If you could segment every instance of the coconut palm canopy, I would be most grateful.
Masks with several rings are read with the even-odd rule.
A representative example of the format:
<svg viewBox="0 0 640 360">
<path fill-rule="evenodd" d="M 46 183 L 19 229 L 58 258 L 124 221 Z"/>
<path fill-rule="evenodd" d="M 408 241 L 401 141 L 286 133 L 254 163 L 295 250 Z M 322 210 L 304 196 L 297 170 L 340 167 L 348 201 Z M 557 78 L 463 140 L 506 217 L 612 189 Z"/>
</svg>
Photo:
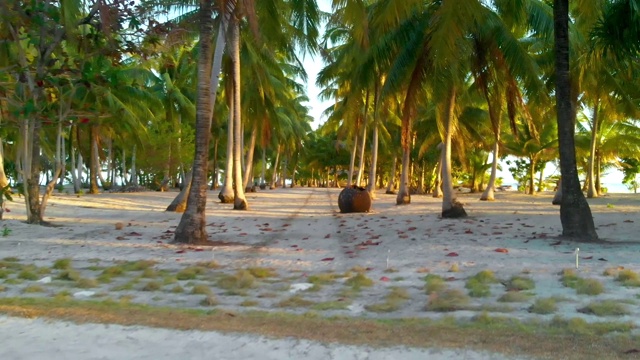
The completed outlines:
<svg viewBox="0 0 640 360">
<path fill-rule="evenodd" d="M 612 168 L 624 169 L 628 183 L 636 182 L 633 163 L 640 155 L 638 61 L 640 38 L 640 2 L 633 0 L 525 1 L 497 0 L 452 1 L 332 0 L 330 12 L 322 12 L 315 0 L 233 0 L 124 2 L 116 0 L 6 0 L 0 6 L 0 189 L 10 185 L 24 194 L 29 223 L 42 223 L 48 197 L 55 188 L 71 184 L 76 192 L 113 188 L 167 190 L 177 186 L 183 189 L 171 209 L 185 212 L 175 241 L 205 242 L 204 211 L 208 189 L 221 186 L 218 197 L 238 210 L 251 209 L 244 192 L 286 186 L 366 186 L 371 193 L 379 187 L 397 193 L 396 204 L 409 205 L 413 194 L 443 196 L 442 217 L 458 217 L 467 215 L 453 188 L 466 186 L 483 200 L 493 200 L 500 158 L 511 157 L 522 184 L 530 194 L 545 189 L 544 163 L 561 161 L 563 202 L 561 213 L 584 207 L 582 188 L 590 198 L 602 194 L 601 175 Z M 323 113 L 324 124 L 313 130 L 306 88 L 307 82 L 315 82 L 330 105 Z M 322 66 L 316 79 L 309 79 L 301 57 L 313 56 Z M 568 217 L 562 215 L 565 235 L 585 235 L 570 229 Z M 586 237 L 596 239 L 595 230 Z"/>
</svg>

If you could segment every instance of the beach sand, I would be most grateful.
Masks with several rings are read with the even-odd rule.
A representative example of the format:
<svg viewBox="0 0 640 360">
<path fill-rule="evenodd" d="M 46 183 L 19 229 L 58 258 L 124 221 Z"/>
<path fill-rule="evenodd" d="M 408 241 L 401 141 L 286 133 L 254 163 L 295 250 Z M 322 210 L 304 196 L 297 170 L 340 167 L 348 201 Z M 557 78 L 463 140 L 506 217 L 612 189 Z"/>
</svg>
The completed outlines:
<svg viewBox="0 0 640 360">
<path fill-rule="evenodd" d="M 220 244 L 212 248 L 169 244 L 181 215 L 163 211 L 177 193 L 142 192 L 83 195 L 54 194 L 44 216 L 55 227 L 27 226 L 23 202 L 13 202 L 0 225 L 11 231 L 0 239 L 0 257 L 49 269 L 57 259 L 69 258 L 83 278 L 97 278 L 105 269 L 125 261 L 152 260 L 154 272 L 173 275 L 187 267 L 213 261 L 221 267 L 194 279 L 163 285 L 156 291 L 143 290 L 149 280 L 134 272 L 87 289 L 73 287 L 44 272 L 35 280 L 7 281 L 19 277 L 15 273 L 0 281 L 4 289 L 0 297 L 51 297 L 64 289 L 78 299 L 129 298 L 130 302 L 182 308 L 202 308 L 202 295 L 192 294 L 189 289 L 202 283 L 213 288 L 219 307 L 233 311 L 257 310 L 288 311 L 304 315 L 310 306 L 289 308 L 278 305 L 295 294 L 317 305 L 342 299 L 349 274 L 361 272 L 374 283 L 350 298 L 347 306 L 314 311 L 322 315 L 374 318 L 439 318 L 445 315 L 471 319 L 481 312 L 514 318 L 551 320 L 555 316 L 596 321 L 628 321 L 640 326 L 637 288 L 623 286 L 604 270 L 614 273 L 622 269 L 640 270 L 640 198 L 632 194 L 615 194 L 589 200 L 598 232 L 604 243 L 579 243 L 560 238 L 559 207 L 551 205 L 552 193 L 528 196 L 512 192 L 497 192 L 495 202 L 479 202 L 479 194 L 459 194 L 469 217 L 455 220 L 440 218 L 441 200 L 427 195 L 413 195 L 411 205 L 395 206 L 395 196 L 377 192 L 371 213 L 339 214 L 337 203 L 339 189 L 309 188 L 286 188 L 247 194 L 250 211 L 232 211 L 231 205 L 218 203 L 215 192 L 210 192 L 207 207 L 207 229 L 210 239 Z M 10 347 L 0 347 L 0 359 L 37 359 L 49 349 L 59 355 L 52 358 L 84 359 L 95 358 L 174 358 L 171 344 L 195 343 L 181 347 L 183 358 L 202 358 L 214 351 L 217 359 L 309 358 L 314 359 L 452 359 L 495 359 L 503 356 L 464 349 L 384 349 L 317 343 L 299 339 L 270 339 L 248 334 L 226 334 L 90 324 L 77 325 L 64 322 L 1 317 L 0 338 L 9 339 Z M 466 310 L 444 313 L 425 310 L 430 299 L 423 289 L 427 273 L 445 277 L 448 287 L 466 292 L 465 281 L 482 270 L 491 270 L 500 281 L 490 285 L 491 296 L 472 298 Z M 271 268 L 277 275 L 235 295 L 218 287 L 219 278 L 247 268 Z M 574 289 L 561 285 L 559 273 L 572 268 L 579 277 L 599 280 L 604 286 L 604 292 L 598 296 L 578 295 Z M 529 299 L 511 304 L 498 301 L 507 291 L 505 284 L 514 276 L 528 277 L 536 283 Z M 580 310 L 591 302 L 609 299 L 626 302 L 626 316 L 596 316 Z M 370 306 L 381 303 L 392 288 L 403 288 L 410 298 L 396 310 L 386 313 L 370 312 Z M 561 298 L 556 313 L 538 316 L 527 311 L 538 298 Z M 310 276 L 328 274 L 344 274 L 318 291 L 295 290 L 309 286 Z M 110 345 L 107 355 L 86 347 L 93 342 Z M 44 288 L 40 293 L 24 291 L 35 283 Z M 179 284 L 185 292 L 170 291 Z"/>
</svg>

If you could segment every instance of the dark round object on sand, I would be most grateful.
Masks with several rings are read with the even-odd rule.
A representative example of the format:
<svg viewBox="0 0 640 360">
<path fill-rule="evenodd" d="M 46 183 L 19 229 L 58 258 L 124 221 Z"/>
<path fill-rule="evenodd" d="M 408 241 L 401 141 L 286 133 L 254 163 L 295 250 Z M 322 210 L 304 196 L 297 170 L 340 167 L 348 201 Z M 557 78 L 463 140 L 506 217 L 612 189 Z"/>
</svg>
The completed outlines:
<svg viewBox="0 0 640 360">
<path fill-rule="evenodd" d="M 352 186 L 352 187 L 343 189 L 339 195 L 338 200 L 338 205 L 341 213 L 364 212 L 369 212 L 371 207 L 372 201 L 371 197 L 369 193 L 366 189 L 362 187 Z"/>
</svg>

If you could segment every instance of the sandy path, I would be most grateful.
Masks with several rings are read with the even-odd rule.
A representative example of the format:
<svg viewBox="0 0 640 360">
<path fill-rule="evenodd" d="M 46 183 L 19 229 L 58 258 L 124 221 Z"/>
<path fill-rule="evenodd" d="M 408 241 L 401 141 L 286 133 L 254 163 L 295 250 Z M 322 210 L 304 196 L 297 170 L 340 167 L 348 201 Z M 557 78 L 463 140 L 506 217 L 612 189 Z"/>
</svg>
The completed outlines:
<svg viewBox="0 0 640 360">
<path fill-rule="evenodd" d="M 479 360 L 500 359 L 496 355 L 464 350 L 447 350 L 398 348 L 378 349 L 365 347 L 324 344 L 300 339 L 269 339 L 264 337 L 244 334 L 222 334 L 214 332 L 180 331 L 132 326 L 89 324 L 79 325 L 57 321 L 48 321 L 41 319 L 25 319 L 0 316 L 0 336 L 3 340 L 0 349 L 0 358 L 16 360 L 39 359 L 89 360 L 100 359 L 172 360 L 177 359 L 258 360 L 306 359 L 311 360 L 421 360 L 425 359 L 436 360 L 458 359 L 463 360 Z"/>
</svg>

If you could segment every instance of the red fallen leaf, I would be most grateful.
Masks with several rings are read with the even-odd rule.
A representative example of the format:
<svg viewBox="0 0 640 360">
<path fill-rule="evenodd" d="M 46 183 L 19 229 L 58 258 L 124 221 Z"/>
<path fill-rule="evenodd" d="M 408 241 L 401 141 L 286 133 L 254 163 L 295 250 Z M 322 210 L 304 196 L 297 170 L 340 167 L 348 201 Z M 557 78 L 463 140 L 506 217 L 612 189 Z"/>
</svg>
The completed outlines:
<svg viewBox="0 0 640 360">
<path fill-rule="evenodd" d="M 292 245 L 289 247 L 296 248 L 299 246 L 297 245 Z"/>
<path fill-rule="evenodd" d="M 453 281 L 458 280 L 454 277 L 449 277 L 444 280 L 448 281 Z"/>
<path fill-rule="evenodd" d="M 185 250 L 179 250 L 174 253 L 182 254 L 180 253 L 185 253 Z"/>
<path fill-rule="evenodd" d="M 397 236 L 400 238 L 408 238 L 409 236 L 405 234 L 402 234 Z"/>
<path fill-rule="evenodd" d="M 556 246 L 561 244 L 562 242 L 563 241 L 558 241 L 549 245 L 554 246 Z"/>
<path fill-rule="evenodd" d="M 374 269 L 372 267 L 368 267 L 364 269 L 367 271 L 370 271 Z"/>
<path fill-rule="evenodd" d="M 171 230 L 167 230 L 162 233 L 173 233 L 175 232 Z"/>
<path fill-rule="evenodd" d="M 600 258 L 597 260 L 602 261 L 608 261 L 608 260 L 604 258 Z"/>
<path fill-rule="evenodd" d="M 4 211 L 9 213 L 10 212 L 12 211 L 8 208 L 4 208 L 6 209 Z"/>
<path fill-rule="evenodd" d="M 346 251 L 345 254 L 354 254 L 354 251 Z"/>
<path fill-rule="evenodd" d="M 413 231 L 417 229 L 416 227 L 410 227 L 406 230 L 411 231 Z"/>
<path fill-rule="evenodd" d="M 328 234 L 327 235 L 326 234 L 324 238 L 327 239 L 325 238 L 330 238 L 331 236 L 332 235 Z"/>
<path fill-rule="evenodd" d="M 387 282 L 390 281 L 390 278 L 386 277 L 387 276 L 383 276 L 380 278 L 380 282 L 381 281 Z"/>
<path fill-rule="evenodd" d="M 127 238 L 120 236 L 119 236 L 115 238 L 117 239 L 115 240 L 121 240 L 119 241 L 126 240 L 127 240 Z"/>
<path fill-rule="evenodd" d="M 508 253 L 508 249 L 504 248 L 497 248 L 493 251 L 497 252 L 502 253 Z"/>
<path fill-rule="evenodd" d="M 239 236 L 245 236 L 248 234 L 246 233 L 242 232 L 244 233 L 240 233 Z"/>
<path fill-rule="evenodd" d="M 309 238 L 310 237 L 306 237 L 302 238 L 302 240 L 308 240 Z"/>
<path fill-rule="evenodd" d="M 324 258 L 319 261 L 332 261 L 335 259 L 332 257 L 326 257 L 328 258 Z"/>
<path fill-rule="evenodd" d="M 455 257 L 459 256 L 459 254 L 455 252 L 451 252 L 445 255 L 448 257 Z"/>
<path fill-rule="evenodd" d="M 359 245 L 356 247 L 358 250 L 364 250 L 369 248 L 367 246 Z"/>
<path fill-rule="evenodd" d="M 161 244 L 162 243 L 164 242 L 160 240 L 157 240 L 156 242 Z"/>
<path fill-rule="evenodd" d="M 474 232 L 472 230 L 468 229 L 464 231 L 466 232 L 464 233 L 468 234 L 472 234 Z"/>
<path fill-rule="evenodd" d="M 269 232 L 273 230 L 272 228 L 264 228 L 260 230 L 265 231 Z"/>
<path fill-rule="evenodd" d="M 142 234 L 135 232 L 131 232 L 125 235 L 132 236 L 142 236 Z"/>
<path fill-rule="evenodd" d="M 581 258 L 585 260 L 589 260 L 593 259 L 593 256 L 589 256 L 587 257 L 583 257 Z"/>
<path fill-rule="evenodd" d="M 194 251 L 199 252 L 201 252 L 205 250 L 202 248 L 197 248 L 195 249 L 194 250 Z"/>
</svg>

